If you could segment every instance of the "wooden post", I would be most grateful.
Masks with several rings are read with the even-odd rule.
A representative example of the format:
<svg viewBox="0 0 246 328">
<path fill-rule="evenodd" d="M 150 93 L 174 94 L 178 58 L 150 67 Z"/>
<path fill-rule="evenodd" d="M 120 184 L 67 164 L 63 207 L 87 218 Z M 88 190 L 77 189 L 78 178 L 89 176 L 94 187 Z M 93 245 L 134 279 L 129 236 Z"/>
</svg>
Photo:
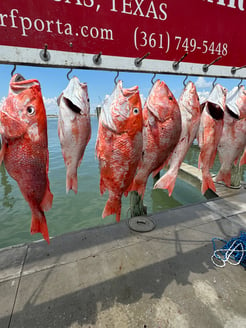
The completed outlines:
<svg viewBox="0 0 246 328">
<path fill-rule="evenodd" d="M 99 119 L 99 118 L 101 111 L 101 107 L 99 104 L 96 108 L 97 119 Z"/>
<path fill-rule="evenodd" d="M 130 211 L 131 217 L 148 215 L 147 214 L 147 208 L 143 203 L 143 201 L 141 197 L 136 191 L 132 191 L 130 194 Z M 153 179 L 153 185 L 155 184 L 160 177 L 160 171 Z"/>
<path fill-rule="evenodd" d="M 243 166 L 239 167 L 240 159 L 241 155 L 238 160 L 236 165 L 234 164 L 232 165 L 231 172 L 231 186 L 235 188 L 240 188 L 242 179 L 243 177 Z"/>
<path fill-rule="evenodd" d="M 130 211 L 131 217 L 146 215 L 147 215 L 147 208 L 148 207 L 144 206 L 143 201 L 141 197 L 136 191 L 132 191 L 131 193 L 130 191 Z"/>
<path fill-rule="evenodd" d="M 153 179 L 153 186 L 160 178 L 160 172 L 158 172 Z"/>
</svg>

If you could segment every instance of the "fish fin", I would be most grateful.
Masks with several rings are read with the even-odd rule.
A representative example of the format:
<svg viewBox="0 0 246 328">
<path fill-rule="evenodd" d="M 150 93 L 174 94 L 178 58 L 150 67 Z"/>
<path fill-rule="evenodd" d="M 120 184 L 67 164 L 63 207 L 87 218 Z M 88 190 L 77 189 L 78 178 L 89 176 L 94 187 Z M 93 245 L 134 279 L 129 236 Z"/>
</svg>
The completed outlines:
<svg viewBox="0 0 246 328">
<path fill-rule="evenodd" d="M 133 181 L 132 181 L 128 188 L 123 192 L 125 193 L 123 193 L 125 197 L 127 197 L 129 192 L 133 190 L 132 189 Z"/>
<path fill-rule="evenodd" d="M 2 141 L 2 145 L 0 151 L 0 166 L 4 158 L 5 152 L 7 147 L 6 142 Z"/>
<path fill-rule="evenodd" d="M 212 168 L 216 157 L 217 151 L 217 147 L 211 156 L 210 160 L 210 164 L 209 168 Z"/>
<path fill-rule="evenodd" d="M 102 196 L 105 192 L 107 188 L 106 187 L 103 179 L 101 177 L 100 179 L 100 193 Z"/>
<path fill-rule="evenodd" d="M 48 187 L 47 186 L 46 191 L 44 197 L 40 205 L 43 211 L 47 211 L 51 209 L 53 201 L 53 195 Z"/>
<path fill-rule="evenodd" d="M 230 170 L 229 172 L 224 172 L 220 170 L 217 175 L 216 178 L 216 182 L 223 181 L 229 188 L 231 184 L 231 174 Z"/>
<path fill-rule="evenodd" d="M 69 190 L 73 190 L 76 195 L 77 193 L 78 187 L 77 174 L 75 175 L 71 175 L 67 174 L 66 177 L 66 193 L 70 192 L 69 191 Z"/>
<path fill-rule="evenodd" d="M 241 166 L 245 164 L 246 164 L 246 148 L 241 158 L 240 162 L 240 166 Z"/>
<path fill-rule="evenodd" d="M 47 211 L 51 209 L 53 200 L 53 195 L 50 190 L 50 185 L 48 176 L 49 164 L 49 152 L 47 148 L 47 153 L 46 170 L 46 190 L 43 198 L 40 205 L 43 211 Z"/>
<path fill-rule="evenodd" d="M 165 163 L 163 163 L 163 164 L 158 167 L 158 168 L 153 171 L 152 172 L 152 178 L 153 178 L 165 167 Z"/>
<path fill-rule="evenodd" d="M 40 233 L 42 233 L 43 237 L 47 242 L 49 245 L 49 236 L 47 224 L 46 219 L 43 213 L 41 219 L 34 216 L 34 215 L 32 216 L 31 227 L 31 234 Z"/>
<path fill-rule="evenodd" d="M 134 191 L 138 192 L 138 193 L 141 197 L 142 201 L 143 200 L 146 187 L 146 183 L 142 182 L 140 182 L 134 179 L 132 184 L 131 186 L 131 190 L 129 191 Z"/>
<path fill-rule="evenodd" d="M 160 188 L 158 189 L 167 189 L 169 193 L 169 198 L 172 194 L 173 190 L 174 189 L 177 176 L 177 175 L 174 174 L 170 172 L 166 172 L 156 183 L 155 182 L 154 189 Z"/>
<path fill-rule="evenodd" d="M 215 192 L 216 192 L 216 189 L 214 183 L 210 174 L 204 174 L 203 172 L 202 177 L 202 183 L 201 190 L 202 194 L 206 194 L 204 193 L 208 190 L 206 189 L 210 189 Z"/>
<path fill-rule="evenodd" d="M 104 217 L 114 214 L 116 214 L 116 221 L 119 222 L 120 222 L 121 208 L 121 199 L 116 199 L 118 198 L 112 199 L 109 198 L 106 204 L 102 214 L 102 218 L 106 218 Z"/>
</svg>

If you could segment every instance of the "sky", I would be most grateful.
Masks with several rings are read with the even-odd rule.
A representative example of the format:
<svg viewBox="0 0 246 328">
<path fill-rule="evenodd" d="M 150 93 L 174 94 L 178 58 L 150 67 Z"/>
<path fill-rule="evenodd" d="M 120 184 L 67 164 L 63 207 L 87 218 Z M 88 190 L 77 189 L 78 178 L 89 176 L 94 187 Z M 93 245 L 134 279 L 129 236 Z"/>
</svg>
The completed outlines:
<svg viewBox="0 0 246 328">
<path fill-rule="evenodd" d="M 47 114 L 58 114 L 57 98 L 66 87 L 69 81 L 66 76 L 71 68 L 57 68 L 30 66 L 17 65 L 14 73 L 20 73 L 26 79 L 36 79 L 40 82 L 43 97 Z M 115 71 L 92 70 L 84 69 L 73 69 L 69 77 L 77 76 L 81 82 L 86 82 L 88 86 L 88 90 L 90 101 L 90 110 L 93 115 L 95 112 L 96 106 L 101 105 L 107 95 L 111 94 L 114 88 L 114 82 L 117 72 Z M 176 99 L 178 99 L 184 87 L 183 82 L 187 76 L 171 74 L 159 74 L 155 75 L 150 73 L 120 72 L 117 78 L 123 81 L 123 87 L 128 88 L 138 85 L 142 100 L 147 98 L 149 92 L 152 86 L 151 80 L 161 79 L 166 83 L 174 95 Z M 234 87 L 239 84 L 240 79 L 218 78 L 215 82 L 215 79 L 210 77 L 193 76 L 189 76 L 185 83 L 190 80 L 195 83 L 199 96 L 208 96 L 212 88 L 213 82 L 221 84 L 230 91 Z M 0 103 L 8 94 L 9 83 L 14 65 L 0 64 Z"/>
</svg>

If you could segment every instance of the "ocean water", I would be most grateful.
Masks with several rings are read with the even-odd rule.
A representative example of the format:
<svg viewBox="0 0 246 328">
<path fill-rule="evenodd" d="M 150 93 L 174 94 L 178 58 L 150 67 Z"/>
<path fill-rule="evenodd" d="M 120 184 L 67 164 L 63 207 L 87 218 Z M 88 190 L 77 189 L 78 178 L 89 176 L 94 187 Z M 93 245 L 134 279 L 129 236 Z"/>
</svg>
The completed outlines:
<svg viewBox="0 0 246 328">
<path fill-rule="evenodd" d="M 50 189 L 54 196 L 52 208 L 45 214 L 47 221 L 50 237 L 85 228 L 98 226 L 115 222 L 115 218 L 113 215 L 102 219 L 101 216 L 108 196 L 107 192 L 102 196 L 100 195 L 99 186 L 100 175 L 99 174 L 98 162 L 95 155 L 95 145 L 97 134 L 98 122 L 96 117 L 91 117 L 92 131 L 91 139 L 87 146 L 82 163 L 78 170 L 78 191 L 77 196 L 71 191 L 66 195 L 66 172 L 57 132 L 57 118 L 48 118 L 48 136 L 50 163 L 49 164 L 49 171 Z M 31 212 L 19 189 L 17 184 L 8 174 L 2 164 L 0 170 L 0 248 L 12 245 L 34 241 L 42 238 L 41 234 L 30 235 Z M 170 198 L 166 190 L 152 190 L 153 180 L 150 176 L 147 186 L 144 199 L 144 203 L 148 209 L 148 214 L 159 212 L 166 209 L 202 201 L 206 199 L 199 190 L 179 179 L 177 179 L 173 193 Z M 190 149 L 185 161 L 190 164 L 197 166 L 198 155 L 199 151 L 195 146 Z M 122 209 L 121 220 L 125 219 L 129 217 L 129 211 L 130 197 L 125 198 L 123 195 L 122 200 Z"/>
</svg>

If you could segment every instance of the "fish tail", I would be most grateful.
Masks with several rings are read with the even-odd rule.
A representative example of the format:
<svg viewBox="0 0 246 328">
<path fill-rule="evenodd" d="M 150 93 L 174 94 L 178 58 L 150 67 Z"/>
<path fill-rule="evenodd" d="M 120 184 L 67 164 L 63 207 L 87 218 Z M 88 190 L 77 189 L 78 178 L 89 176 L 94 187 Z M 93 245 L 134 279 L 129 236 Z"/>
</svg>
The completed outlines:
<svg viewBox="0 0 246 328">
<path fill-rule="evenodd" d="M 69 190 L 73 190 L 76 195 L 77 193 L 78 187 L 77 174 L 75 175 L 71 175 L 67 174 L 66 179 L 66 193 L 70 192 L 69 191 Z"/>
<path fill-rule="evenodd" d="M 49 236 L 47 224 L 46 219 L 43 213 L 42 214 L 41 219 L 39 216 L 39 218 L 33 215 L 32 214 L 31 229 L 31 234 L 40 233 L 42 233 L 43 237 L 47 242 L 49 245 Z"/>
<path fill-rule="evenodd" d="M 216 192 L 216 189 L 213 181 L 211 176 L 209 172 L 207 173 L 203 173 L 202 176 L 202 184 L 201 191 L 203 195 L 207 190 L 207 189 L 211 189 L 212 191 Z"/>
<path fill-rule="evenodd" d="M 231 184 L 231 174 L 230 170 L 229 172 L 222 171 L 220 170 L 217 175 L 216 177 L 216 181 L 218 181 L 216 182 L 223 181 L 229 188 Z"/>
<path fill-rule="evenodd" d="M 163 176 L 155 183 L 154 188 L 155 189 L 167 189 L 169 194 L 169 198 L 172 194 L 173 190 L 174 189 L 177 175 L 172 173 L 173 172 L 165 172 L 167 173 Z"/>
<path fill-rule="evenodd" d="M 119 222 L 120 222 L 121 208 L 121 199 L 117 198 L 111 199 L 109 198 L 105 206 L 104 210 L 102 214 L 102 218 L 106 218 L 104 217 L 114 214 L 116 214 L 116 221 Z"/>
</svg>

